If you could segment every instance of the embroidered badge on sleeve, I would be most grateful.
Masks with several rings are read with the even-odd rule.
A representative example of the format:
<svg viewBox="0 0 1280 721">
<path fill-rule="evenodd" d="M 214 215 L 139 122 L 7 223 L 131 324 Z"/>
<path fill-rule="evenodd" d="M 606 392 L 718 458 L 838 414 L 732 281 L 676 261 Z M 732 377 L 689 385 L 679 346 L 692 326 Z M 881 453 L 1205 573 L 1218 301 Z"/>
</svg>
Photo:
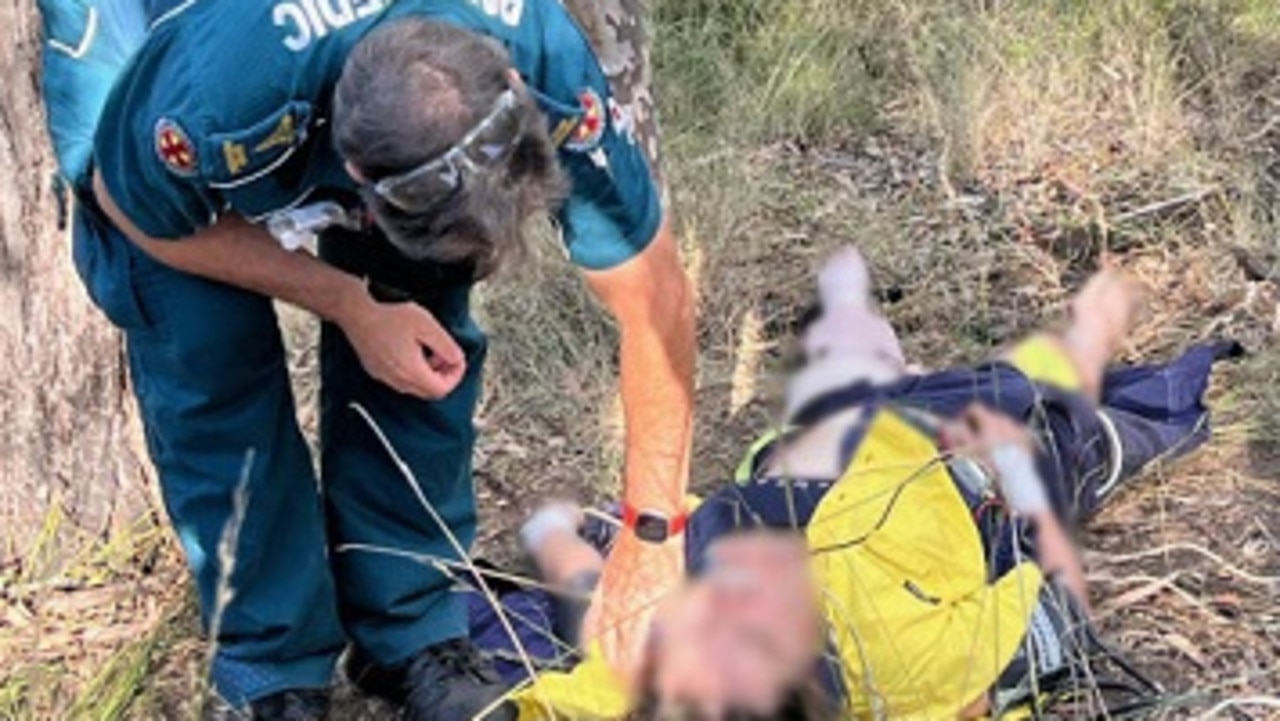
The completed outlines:
<svg viewBox="0 0 1280 721">
<path fill-rule="evenodd" d="M 189 177 L 195 175 L 198 165 L 197 154 L 195 148 L 186 132 L 173 119 L 161 118 L 157 123 L 155 129 L 155 149 L 159 158 L 170 171 L 182 177 Z"/>
<path fill-rule="evenodd" d="M 598 93 L 589 88 L 582 91 L 579 96 L 579 100 L 583 114 L 576 128 L 565 143 L 566 148 L 573 151 L 582 152 L 593 150 L 599 143 L 604 134 L 607 124 L 606 108 Z"/>
</svg>

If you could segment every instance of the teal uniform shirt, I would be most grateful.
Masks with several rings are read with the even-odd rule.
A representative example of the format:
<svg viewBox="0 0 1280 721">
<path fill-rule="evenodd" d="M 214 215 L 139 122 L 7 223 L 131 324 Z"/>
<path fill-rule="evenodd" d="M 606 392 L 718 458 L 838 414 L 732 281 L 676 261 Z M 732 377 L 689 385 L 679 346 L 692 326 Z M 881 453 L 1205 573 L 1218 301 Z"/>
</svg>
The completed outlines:
<svg viewBox="0 0 1280 721">
<path fill-rule="evenodd" d="M 273 4 L 243 0 L 190 0 L 155 20 L 147 40 L 117 82 L 103 111 L 95 140 L 94 162 L 116 204 L 145 234 L 158 239 L 182 239 L 213 223 L 223 212 L 234 211 L 254 222 L 265 222 L 272 214 L 321 200 L 355 197 L 355 187 L 334 147 L 328 125 L 333 91 L 350 49 L 377 24 L 411 16 L 451 23 L 500 40 L 543 110 L 571 183 L 571 195 L 558 213 L 570 257 L 587 269 L 609 269 L 637 255 L 655 236 L 662 219 L 660 196 L 641 148 L 632 136 L 628 111 L 613 103 L 607 80 L 586 37 L 558 0 L 283 0 Z"/>
</svg>

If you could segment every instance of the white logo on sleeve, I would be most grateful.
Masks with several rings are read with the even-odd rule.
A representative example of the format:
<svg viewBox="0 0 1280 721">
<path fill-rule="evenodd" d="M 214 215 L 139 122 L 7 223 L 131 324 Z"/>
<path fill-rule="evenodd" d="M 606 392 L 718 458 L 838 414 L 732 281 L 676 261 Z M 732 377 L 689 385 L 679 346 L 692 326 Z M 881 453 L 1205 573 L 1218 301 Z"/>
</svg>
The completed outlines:
<svg viewBox="0 0 1280 721">
<path fill-rule="evenodd" d="M 505 24 L 511 27 L 517 27 L 521 20 L 524 8 L 525 0 L 469 0 L 473 5 L 492 17 L 498 18 Z"/>
<path fill-rule="evenodd" d="M 614 98 L 610 97 L 607 102 L 613 126 L 616 132 L 623 137 L 631 144 L 635 145 L 635 134 L 636 128 L 635 113 L 630 105 L 625 106 L 617 102 Z"/>
<path fill-rule="evenodd" d="M 272 12 L 272 20 L 275 26 L 286 29 L 289 33 L 283 40 L 284 45 L 293 52 L 302 52 L 315 40 L 379 12 L 386 6 L 385 0 L 289 0 L 275 5 Z"/>
</svg>

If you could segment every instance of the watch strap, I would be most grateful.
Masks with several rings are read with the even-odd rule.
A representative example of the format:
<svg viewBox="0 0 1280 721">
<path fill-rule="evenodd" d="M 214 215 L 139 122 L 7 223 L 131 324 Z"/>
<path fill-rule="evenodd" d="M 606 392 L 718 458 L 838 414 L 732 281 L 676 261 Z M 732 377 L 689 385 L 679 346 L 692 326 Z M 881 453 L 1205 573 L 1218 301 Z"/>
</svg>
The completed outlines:
<svg viewBox="0 0 1280 721">
<path fill-rule="evenodd" d="M 638 508 L 625 502 L 622 506 L 622 519 L 623 527 L 635 532 L 642 521 L 647 518 L 660 518 L 666 521 L 667 525 L 665 540 L 680 535 L 688 526 L 689 513 L 683 511 L 675 515 L 668 515 L 662 512 Z"/>
</svg>

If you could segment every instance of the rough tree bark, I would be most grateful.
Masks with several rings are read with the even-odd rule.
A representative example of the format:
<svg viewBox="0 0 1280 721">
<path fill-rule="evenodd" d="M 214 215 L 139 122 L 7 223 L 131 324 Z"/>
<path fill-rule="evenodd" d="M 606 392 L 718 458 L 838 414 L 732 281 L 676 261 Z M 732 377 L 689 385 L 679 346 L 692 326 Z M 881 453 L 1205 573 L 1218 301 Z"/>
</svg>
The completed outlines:
<svg viewBox="0 0 1280 721">
<path fill-rule="evenodd" d="M 33 0 L 0 0 L 0 415 L 0 570 L 24 559 L 50 520 L 58 520 L 61 548 L 68 553 L 88 536 L 104 537 L 149 509 L 144 456 L 140 451 L 131 395 L 127 389 L 120 336 L 90 304 L 72 269 L 68 236 L 58 228 L 57 202 L 50 186 L 54 167 L 44 126 L 38 74 L 40 27 Z"/>
<path fill-rule="evenodd" d="M 564 0 L 566 6 L 586 32 L 612 85 L 615 99 L 632 113 L 637 137 L 645 151 L 659 184 L 665 186 L 661 165 L 660 138 L 655 100 L 652 91 L 652 39 L 649 32 L 651 0 Z"/>
</svg>

